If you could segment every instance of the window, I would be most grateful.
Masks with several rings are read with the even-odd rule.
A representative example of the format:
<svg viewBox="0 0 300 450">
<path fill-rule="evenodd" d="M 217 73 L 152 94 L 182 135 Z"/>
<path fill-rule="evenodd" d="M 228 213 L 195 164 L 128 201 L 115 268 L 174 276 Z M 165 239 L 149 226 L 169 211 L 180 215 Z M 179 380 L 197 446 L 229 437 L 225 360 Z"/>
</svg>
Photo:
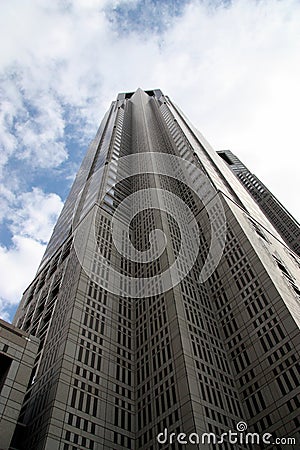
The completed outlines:
<svg viewBox="0 0 300 450">
<path fill-rule="evenodd" d="M 0 353 L 0 393 L 5 382 L 9 369 L 11 365 L 12 359 L 7 356 L 7 355 Z"/>
<path fill-rule="evenodd" d="M 218 152 L 219 156 L 229 165 L 234 165 L 233 161 L 229 158 L 228 154 L 224 152 Z"/>
</svg>

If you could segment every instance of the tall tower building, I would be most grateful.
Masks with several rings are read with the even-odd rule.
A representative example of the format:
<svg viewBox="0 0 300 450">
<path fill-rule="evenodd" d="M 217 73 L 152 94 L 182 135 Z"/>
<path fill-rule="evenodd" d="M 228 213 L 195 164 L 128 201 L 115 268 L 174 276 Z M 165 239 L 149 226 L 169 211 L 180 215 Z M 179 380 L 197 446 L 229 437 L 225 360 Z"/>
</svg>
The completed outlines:
<svg viewBox="0 0 300 450">
<path fill-rule="evenodd" d="M 146 91 L 139 89 L 133 93 L 119 94 L 108 110 L 85 157 L 55 228 L 35 278 L 24 294 L 14 320 L 15 326 L 39 339 L 39 347 L 11 447 L 18 450 L 137 449 L 145 450 L 181 448 L 222 449 L 281 448 L 277 439 L 290 439 L 289 448 L 299 448 L 299 375 L 297 371 L 299 356 L 300 293 L 299 260 L 227 165 L 173 103 L 160 90 Z M 228 430 L 234 431 L 240 440 L 233 442 Z"/>
<path fill-rule="evenodd" d="M 251 195 L 256 201 L 264 213 L 284 240 L 297 255 L 300 256 L 300 225 L 295 219 L 278 200 L 269 190 L 257 177 L 255 174 L 251 173 L 247 167 L 229 150 L 224 150 L 217 152 L 222 159 L 227 163 L 229 167 Z"/>
</svg>

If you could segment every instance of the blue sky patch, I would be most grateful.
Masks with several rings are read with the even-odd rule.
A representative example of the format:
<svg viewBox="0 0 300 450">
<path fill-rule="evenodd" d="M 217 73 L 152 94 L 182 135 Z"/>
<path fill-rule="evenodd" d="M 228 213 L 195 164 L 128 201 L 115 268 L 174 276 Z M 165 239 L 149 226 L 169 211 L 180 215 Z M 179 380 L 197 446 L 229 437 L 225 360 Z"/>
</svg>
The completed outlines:
<svg viewBox="0 0 300 450">
<path fill-rule="evenodd" d="M 160 33 L 164 31 L 172 18 L 180 16 L 184 10 L 185 6 L 191 2 L 188 0 L 140 0 L 142 1 L 134 2 L 122 3 L 115 7 L 108 7 L 106 13 L 108 18 L 115 28 L 120 34 L 132 32 L 136 32 L 144 35 L 150 32 L 153 33 Z"/>
</svg>

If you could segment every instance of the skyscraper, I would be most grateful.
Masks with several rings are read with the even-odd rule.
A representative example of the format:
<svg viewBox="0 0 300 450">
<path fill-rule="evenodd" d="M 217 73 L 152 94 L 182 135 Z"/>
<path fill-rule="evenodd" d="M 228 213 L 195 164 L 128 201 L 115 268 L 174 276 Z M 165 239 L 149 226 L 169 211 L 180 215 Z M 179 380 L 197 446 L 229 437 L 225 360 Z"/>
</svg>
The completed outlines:
<svg viewBox="0 0 300 450">
<path fill-rule="evenodd" d="M 39 339 L 39 348 L 11 448 L 31 450 L 118 449 L 159 449 L 182 448 L 186 439 L 186 448 L 216 448 L 225 449 L 274 448 L 275 439 L 289 438 L 290 448 L 297 448 L 296 436 L 299 431 L 299 407 L 297 366 L 299 354 L 300 293 L 299 260 L 224 162 L 174 104 L 160 90 L 146 91 L 139 89 L 133 93 L 120 94 L 110 107 L 85 157 L 55 228 L 36 276 L 24 294 L 14 320 L 15 326 Z M 233 443 L 228 429 L 237 433 L 239 440 Z M 243 440 L 247 431 L 255 433 L 249 442 Z"/>
<path fill-rule="evenodd" d="M 227 163 L 230 168 L 251 195 L 256 201 L 264 213 L 281 236 L 291 249 L 300 257 L 300 228 L 299 224 L 295 219 L 278 200 L 263 183 L 259 180 L 255 174 L 251 173 L 247 167 L 229 150 L 225 150 L 217 152 L 222 159 Z"/>
</svg>

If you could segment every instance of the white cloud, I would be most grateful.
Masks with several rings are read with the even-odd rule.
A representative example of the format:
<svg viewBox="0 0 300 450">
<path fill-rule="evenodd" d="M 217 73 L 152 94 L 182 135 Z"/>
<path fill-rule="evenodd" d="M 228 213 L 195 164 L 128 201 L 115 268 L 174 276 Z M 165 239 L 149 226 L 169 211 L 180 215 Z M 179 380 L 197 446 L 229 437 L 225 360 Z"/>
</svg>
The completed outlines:
<svg viewBox="0 0 300 450">
<path fill-rule="evenodd" d="M 13 237 L 13 247 L 9 249 L 0 246 L 0 260 L 1 272 L 0 293 L 0 317 L 7 318 L 6 308 L 16 304 L 20 301 L 22 293 L 28 285 L 28 281 L 33 279 L 40 261 L 45 249 L 45 245 L 42 244 L 34 239 L 17 235 Z"/>
<path fill-rule="evenodd" d="M 15 201 L 15 197 L 12 191 L 5 186 L 4 185 L 0 185 L 0 223 L 6 218 L 9 213 L 10 209 L 9 205 L 13 203 Z"/>
<path fill-rule="evenodd" d="M 3 192 L 3 198 L 7 198 L 6 211 L 6 217 L 10 222 L 10 230 L 13 234 L 12 241 L 12 245 L 8 248 L 4 246 L 0 246 L 0 265 L 1 269 L 0 290 L 0 316 L 7 319 L 7 308 L 18 303 L 20 301 L 22 293 L 33 278 L 46 247 L 46 243 L 49 239 L 54 225 L 57 219 L 63 205 L 59 196 L 53 193 L 47 194 L 35 187 L 31 192 L 27 192 L 22 194 L 16 198 L 7 190 Z"/>
<path fill-rule="evenodd" d="M 45 93 L 39 95 L 38 99 L 33 99 L 32 106 L 36 109 L 37 113 L 32 117 L 16 126 L 16 136 L 23 146 L 22 150 L 18 152 L 18 158 L 30 160 L 31 164 L 42 168 L 55 167 L 59 165 L 67 159 L 68 155 L 63 141 L 65 124 L 62 115 L 62 106 L 51 96 Z"/>
<path fill-rule="evenodd" d="M 62 208 L 63 204 L 59 196 L 53 193 L 46 194 L 36 187 L 30 192 L 22 193 L 18 198 L 18 202 L 20 206 L 12 211 L 10 215 L 10 220 L 12 221 L 11 230 L 14 234 L 31 238 L 45 243 L 49 240 L 53 227 Z"/>
</svg>

